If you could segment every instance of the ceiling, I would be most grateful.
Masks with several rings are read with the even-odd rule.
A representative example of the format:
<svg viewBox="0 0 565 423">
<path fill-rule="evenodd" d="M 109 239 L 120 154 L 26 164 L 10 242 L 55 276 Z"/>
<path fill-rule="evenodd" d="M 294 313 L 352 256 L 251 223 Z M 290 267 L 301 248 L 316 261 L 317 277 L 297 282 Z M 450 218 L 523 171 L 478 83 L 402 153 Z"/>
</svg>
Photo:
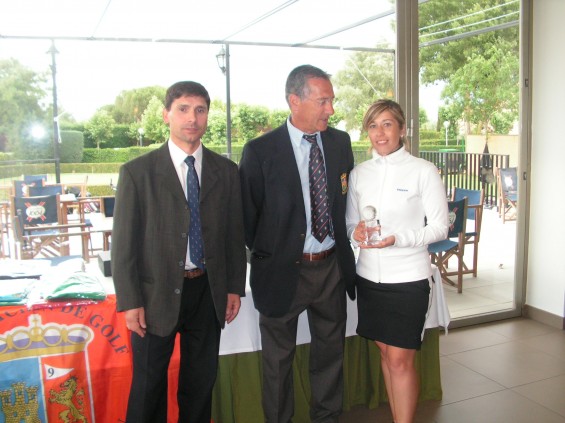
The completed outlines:
<svg viewBox="0 0 565 423">
<path fill-rule="evenodd" d="M 79 0 L 0 0 L 0 39 L 34 38 L 115 41 L 210 43 L 219 43 L 283 46 L 318 47 L 345 49 L 371 49 L 392 34 L 390 19 L 394 18 L 394 2 L 389 0 L 283 0 L 208 0 L 204 1 L 184 0 Z"/>
</svg>

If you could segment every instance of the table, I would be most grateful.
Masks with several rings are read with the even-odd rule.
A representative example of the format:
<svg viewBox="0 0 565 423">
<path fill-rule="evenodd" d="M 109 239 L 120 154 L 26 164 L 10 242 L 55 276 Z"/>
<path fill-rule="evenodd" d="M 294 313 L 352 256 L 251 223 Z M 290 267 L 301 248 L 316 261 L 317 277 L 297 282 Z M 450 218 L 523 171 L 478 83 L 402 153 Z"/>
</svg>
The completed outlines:
<svg viewBox="0 0 565 423">
<path fill-rule="evenodd" d="M 129 336 L 123 317 L 116 313 L 115 295 L 109 295 L 106 301 L 92 304 L 71 303 L 54 305 L 49 308 L 29 309 L 24 306 L 0 307 L 0 396 L 4 397 L 8 408 L 15 402 L 16 394 L 23 396 L 27 411 L 37 412 L 41 422 L 58 421 L 71 402 L 78 408 L 80 400 L 83 405 L 82 414 L 91 421 L 106 422 L 119 422 L 124 420 L 131 375 L 131 361 Z M 242 308 L 237 319 L 224 330 L 221 340 L 218 378 L 213 394 L 213 418 L 216 423 L 258 423 L 262 421 L 261 395 L 261 357 L 258 318 L 250 295 L 242 299 Z M 345 392 L 343 405 L 346 410 L 356 405 L 363 405 L 373 408 L 387 399 L 380 373 L 380 356 L 374 343 L 358 336 L 347 336 L 344 363 Z M 441 399 L 442 394 L 439 367 L 439 327 L 432 327 L 426 330 L 422 349 L 417 355 L 416 365 L 419 370 L 421 386 L 420 400 Z M 306 320 L 301 317 L 294 368 L 295 402 L 295 423 L 308 422 L 308 403 L 310 390 L 308 376 L 309 337 Z M 175 403 L 179 351 L 175 351 L 169 374 L 170 404 Z M 348 312 L 347 335 L 354 334 L 356 323 L 355 303 L 348 300 Z M 169 422 L 175 421 L 177 410 L 172 405 L 169 410 Z"/>
<path fill-rule="evenodd" d="M 83 241 L 82 250 L 86 261 L 95 256 L 89 252 L 90 250 L 89 246 L 92 242 L 91 235 L 99 232 L 102 236 L 102 251 L 108 251 L 110 248 L 110 239 L 112 231 L 113 217 L 106 217 L 102 212 L 92 212 L 86 213 L 84 209 L 86 205 L 97 204 L 99 211 L 102 203 L 102 197 L 96 197 L 78 198 L 73 194 L 65 194 L 60 196 L 61 211 L 63 219 L 63 223 L 68 223 L 68 217 L 69 211 L 77 210 L 77 215 L 80 219 L 81 223 L 87 223 L 85 230 L 87 234 Z"/>
</svg>

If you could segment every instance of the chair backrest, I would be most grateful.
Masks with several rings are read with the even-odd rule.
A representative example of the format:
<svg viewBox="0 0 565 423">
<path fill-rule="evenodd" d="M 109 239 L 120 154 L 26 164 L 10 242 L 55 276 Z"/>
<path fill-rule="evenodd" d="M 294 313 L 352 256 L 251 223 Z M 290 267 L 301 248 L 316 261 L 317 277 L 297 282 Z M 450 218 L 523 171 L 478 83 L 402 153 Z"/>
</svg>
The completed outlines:
<svg viewBox="0 0 565 423">
<path fill-rule="evenodd" d="M 48 196 L 24 197 L 14 197 L 14 214 L 21 219 L 21 223 L 25 225 L 36 225 L 55 224 L 59 223 L 59 219 L 60 215 L 59 210 L 59 201 L 57 195 L 50 195 Z"/>
<path fill-rule="evenodd" d="M 518 190 L 517 167 L 512 167 L 510 168 L 503 168 L 499 169 L 501 189 L 503 193 L 516 193 Z"/>
<path fill-rule="evenodd" d="M 63 186 L 60 184 L 55 184 L 53 185 L 48 185 L 40 186 L 42 185 L 32 186 L 30 185 L 28 188 L 28 196 L 41 196 L 52 195 L 63 194 Z"/>
<path fill-rule="evenodd" d="M 477 216 L 476 215 L 477 208 L 481 210 L 484 205 L 484 191 L 480 190 L 473 190 L 454 187 L 452 194 L 452 201 L 461 200 L 466 197 L 468 200 L 467 207 L 468 205 L 467 215 L 467 219 L 475 220 Z M 477 207 L 470 207 L 475 206 Z"/>
<path fill-rule="evenodd" d="M 28 185 L 22 180 L 14 180 L 13 183 L 13 188 L 12 192 L 15 197 L 24 197 L 28 195 Z"/>
<path fill-rule="evenodd" d="M 449 225 L 448 238 L 452 238 L 457 237 L 465 233 L 466 228 L 467 212 L 467 197 L 462 198 L 464 199 L 452 201 L 448 201 L 449 217 Z"/>
<path fill-rule="evenodd" d="M 47 180 L 47 175 L 45 174 L 40 174 L 36 175 L 25 175 L 23 176 L 23 180 L 26 185 L 40 186 L 45 184 Z"/>
</svg>

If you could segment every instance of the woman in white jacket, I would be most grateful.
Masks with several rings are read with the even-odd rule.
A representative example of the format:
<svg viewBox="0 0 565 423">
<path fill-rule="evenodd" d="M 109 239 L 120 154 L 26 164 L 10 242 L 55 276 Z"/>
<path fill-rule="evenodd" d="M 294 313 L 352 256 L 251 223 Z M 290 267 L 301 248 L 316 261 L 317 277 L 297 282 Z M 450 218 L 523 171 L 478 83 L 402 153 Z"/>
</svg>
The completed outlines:
<svg viewBox="0 0 565 423">
<path fill-rule="evenodd" d="M 413 421 L 419 390 L 418 376 L 414 364 L 415 353 L 420 347 L 428 305 L 432 272 L 427 245 L 446 238 L 448 231 L 448 213 L 446 193 L 436 167 L 431 163 L 413 156 L 403 147 L 406 128 L 404 113 L 399 105 L 391 100 L 379 100 L 370 106 L 363 119 L 363 126 L 371 141 L 373 158 L 356 166 L 350 174 L 346 218 L 348 233 L 353 244 L 361 247 L 357 263 L 358 323 L 357 331 L 359 335 L 374 340 L 380 350 L 382 370 L 393 417 L 396 423 L 408 423 Z M 378 222 L 377 230 L 370 222 Z"/>
</svg>

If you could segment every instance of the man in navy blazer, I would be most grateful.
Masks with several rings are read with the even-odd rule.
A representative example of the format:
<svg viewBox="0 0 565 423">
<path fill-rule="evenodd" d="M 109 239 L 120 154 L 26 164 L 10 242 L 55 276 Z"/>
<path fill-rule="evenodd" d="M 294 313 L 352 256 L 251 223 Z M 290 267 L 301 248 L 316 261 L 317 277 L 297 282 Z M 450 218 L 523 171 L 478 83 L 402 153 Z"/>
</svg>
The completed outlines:
<svg viewBox="0 0 565 423">
<path fill-rule="evenodd" d="M 206 130 L 210 99 L 205 87 L 193 81 L 181 81 L 167 89 L 163 117 L 170 129 L 170 140 L 162 146 L 121 166 L 115 203 L 111 255 L 112 272 L 117 297 L 118 311 L 124 311 L 127 326 L 131 333 L 133 361 L 133 376 L 126 419 L 127 423 L 167 423 L 167 371 L 176 336 L 179 332 L 181 354 L 178 391 L 179 422 L 209 423 L 211 418 L 211 395 L 217 372 L 220 330 L 237 316 L 240 305 L 240 297 L 245 295 L 246 263 L 239 175 L 235 163 L 207 149 L 200 141 Z M 192 157 L 197 177 L 193 186 L 200 185 L 199 200 L 195 198 L 200 214 L 201 237 L 190 235 L 191 215 L 186 195 L 188 164 Z M 197 257 L 189 252 L 202 239 L 204 257 Z"/>
<path fill-rule="evenodd" d="M 337 422 L 342 409 L 343 387 L 342 368 L 346 318 L 346 289 L 354 299 L 355 266 L 353 252 L 346 234 L 345 215 L 348 175 L 354 165 L 350 139 L 347 133 L 328 127 L 328 119 L 333 113 L 334 92 L 329 75 L 316 67 L 303 64 L 289 74 L 286 85 L 286 98 L 290 108 L 290 117 L 282 126 L 256 139 L 249 141 L 244 148 L 240 165 L 246 243 L 251 253 L 250 283 L 255 306 L 260 313 L 263 367 L 263 407 L 267 423 L 289 423 L 294 413 L 292 366 L 296 345 L 297 321 L 302 311 L 307 310 L 312 341 L 310 347 L 311 418 L 313 423 Z M 327 188 L 322 193 L 328 208 L 329 226 L 326 235 L 314 235 L 312 220 L 309 166 L 312 142 L 316 142 L 323 155 L 321 170 L 325 172 Z M 311 136 L 311 141 L 302 138 L 304 134 Z"/>
</svg>

